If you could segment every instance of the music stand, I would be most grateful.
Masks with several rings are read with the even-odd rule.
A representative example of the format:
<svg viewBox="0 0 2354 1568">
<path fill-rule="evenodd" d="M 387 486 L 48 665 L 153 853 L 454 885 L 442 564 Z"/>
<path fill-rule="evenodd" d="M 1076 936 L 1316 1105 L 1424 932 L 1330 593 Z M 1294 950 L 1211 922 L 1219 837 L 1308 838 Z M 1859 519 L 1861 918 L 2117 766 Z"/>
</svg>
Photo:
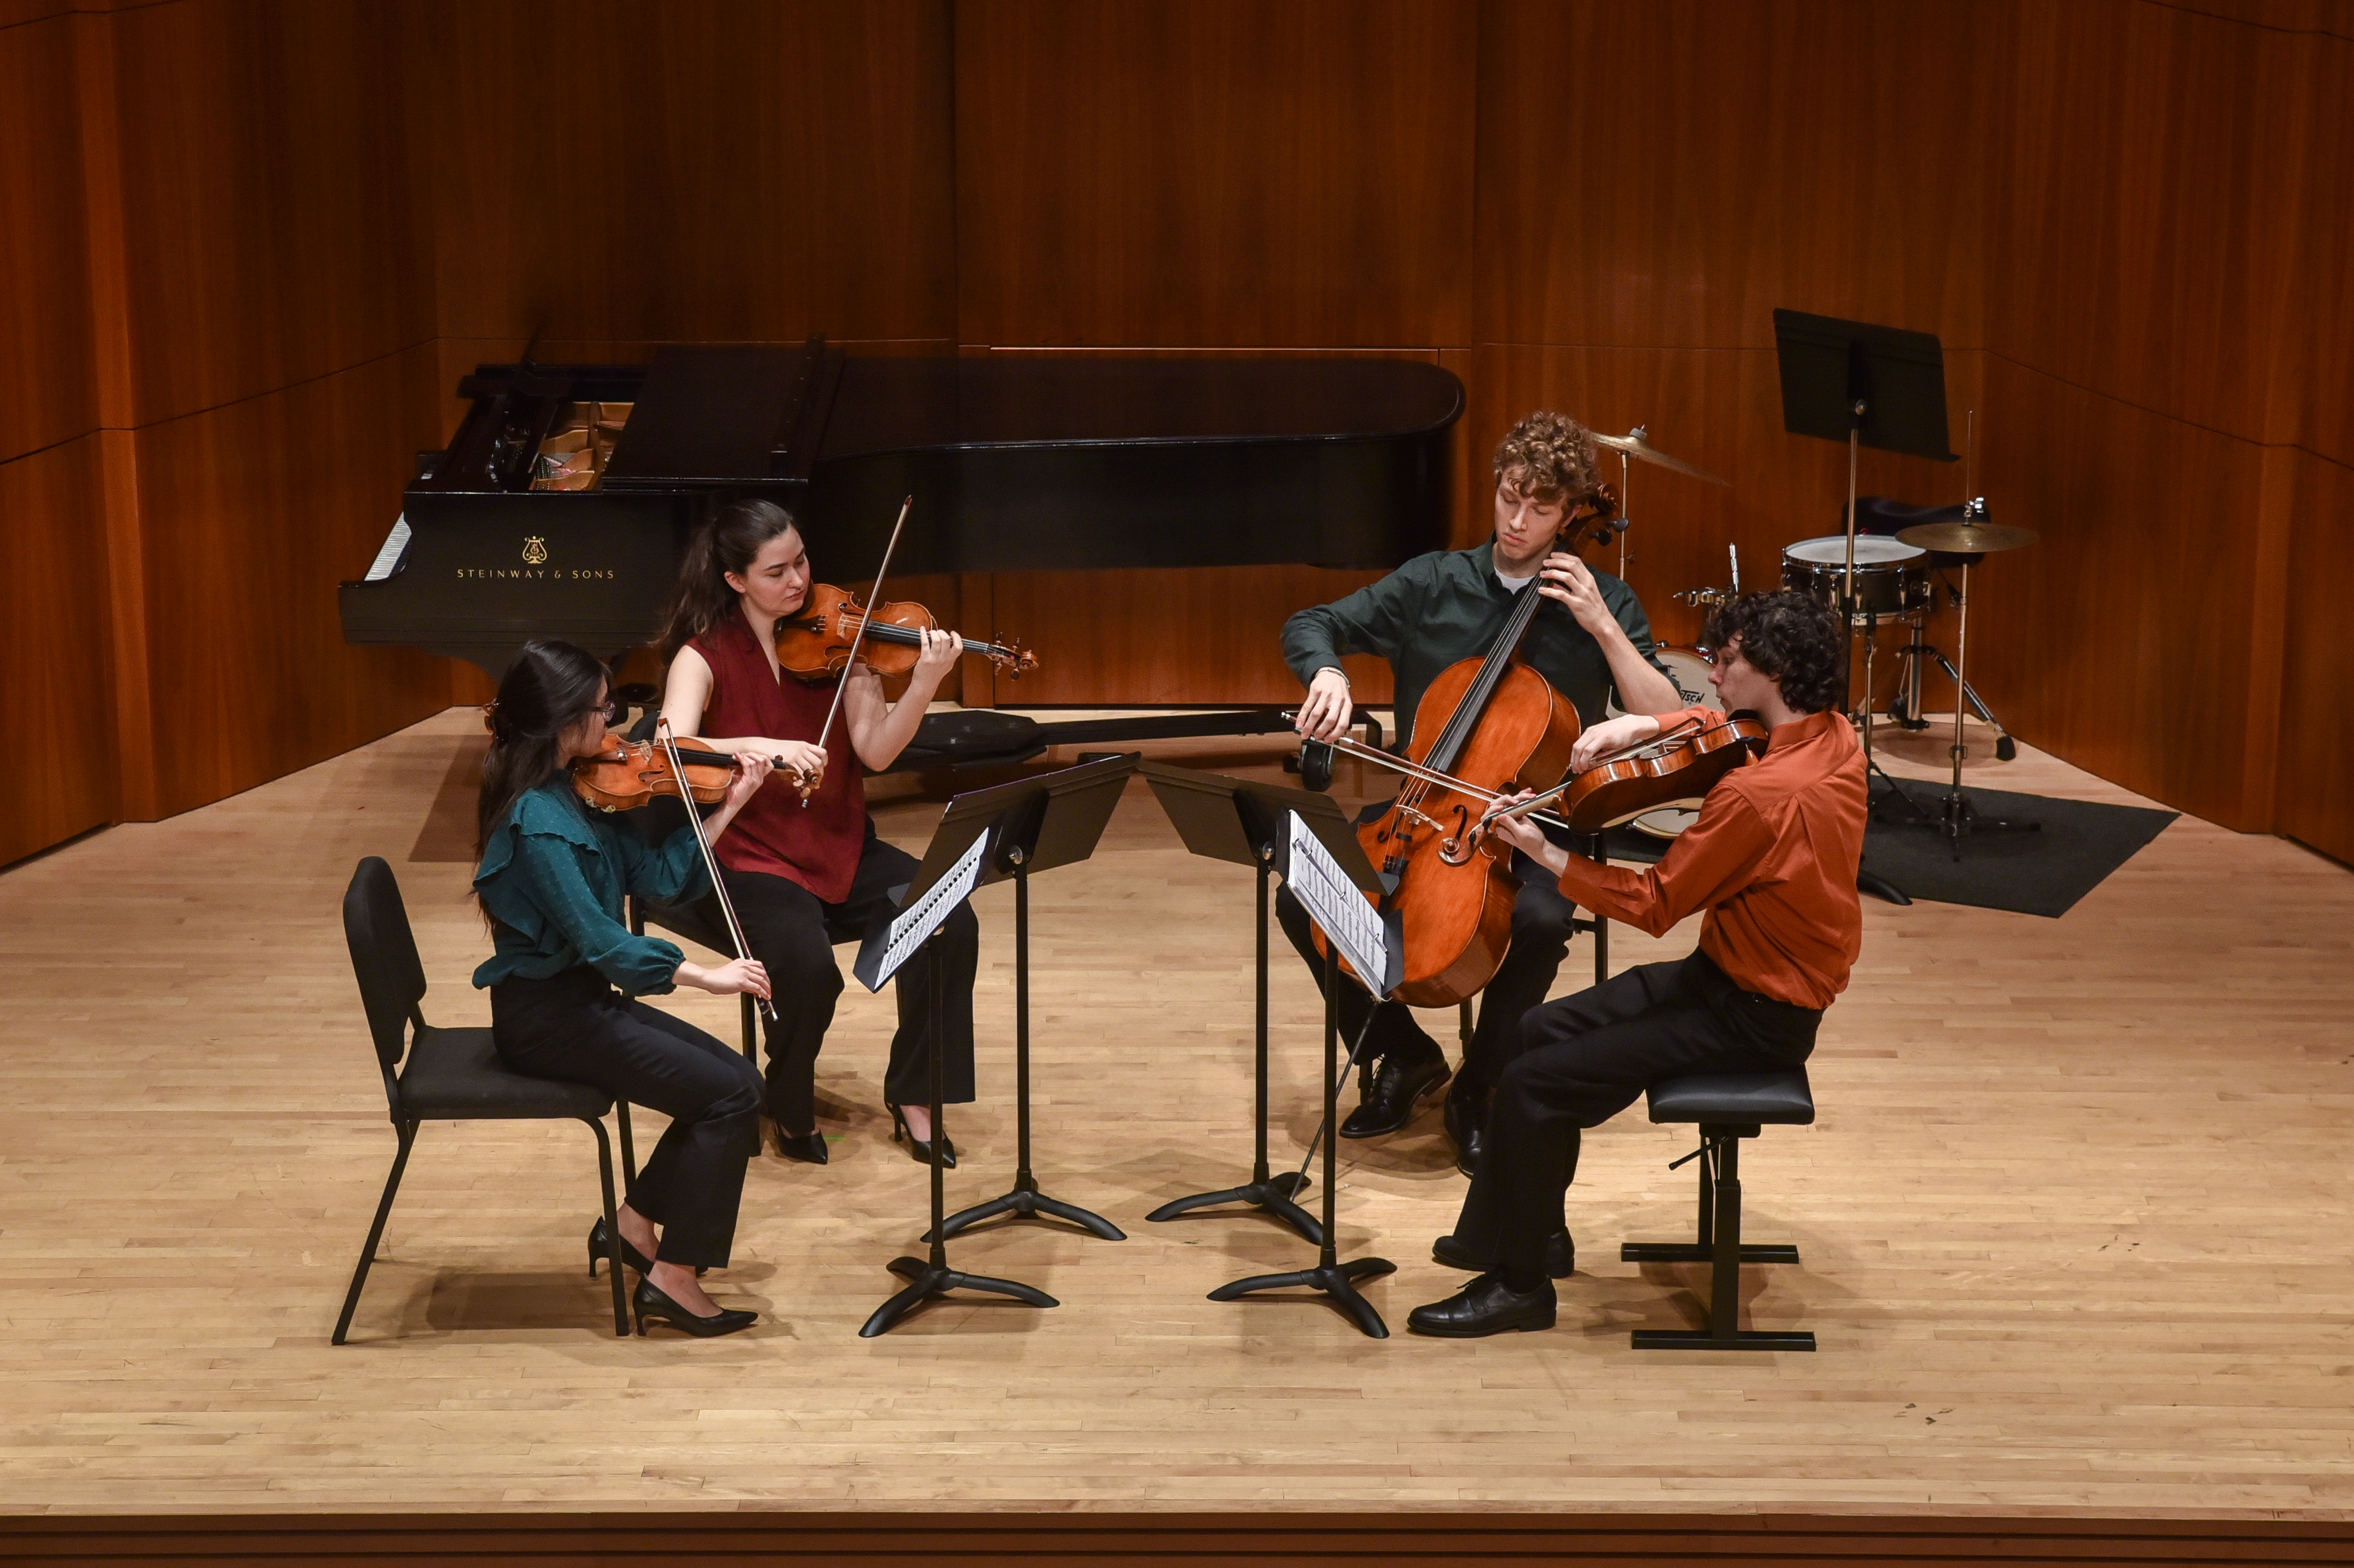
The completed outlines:
<svg viewBox="0 0 2354 1568">
<path fill-rule="evenodd" d="M 1941 346 L 1935 335 L 1776 308 L 1773 313 L 1786 431 L 1844 442 L 1849 451 L 1845 567 L 1837 609 L 1850 637 L 1857 611 L 1853 591 L 1859 451 L 1862 446 L 1946 462 L 1960 461 L 1949 449 Z M 1861 737 L 1869 779 L 1876 773 L 1917 812 L 1920 809 L 1877 763 L 1872 751 L 1872 694 L 1866 686 Z M 1858 888 L 1901 906 L 1912 902 L 1894 884 L 1859 865 Z M 1876 612 L 1866 611 L 1867 671 L 1876 637 Z M 1851 659 L 1842 686 L 1853 678 Z"/>
<path fill-rule="evenodd" d="M 1017 1128 L 1017 1171 L 1010 1192 L 948 1216 L 942 1234 L 954 1235 L 981 1220 L 1010 1213 L 1027 1219 L 1044 1215 L 1069 1223 L 1106 1240 L 1126 1240 L 1125 1233 L 1091 1211 L 1046 1196 L 1039 1190 L 1031 1164 L 1028 879 L 1033 874 L 1089 859 L 1138 760 L 1135 753 L 1123 755 L 957 796 L 949 803 L 914 885 L 919 887 L 937 875 L 970 824 L 981 823 L 993 840 L 982 864 L 981 886 L 1012 878 L 1015 886 Z"/>
<path fill-rule="evenodd" d="M 1329 1130 L 1337 1125 L 1340 954 L 1341 943 L 1328 927 L 1322 988 L 1324 1001 L 1323 1182 L 1319 1261 L 1314 1268 L 1245 1277 L 1213 1289 L 1207 1298 L 1223 1302 L 1266 1291 L 1307 1286 L 1324 1294 L 1370 1338 L 1386 1339 L 1390 1334 L 1378 1312 L 1356 1288 L 1356 1281 L 1394 1273 L 1395 1265 L 1381 1257 L 1364 1257 L 1341 1263 L 1336 1249 L 1337 1139 Z M 1317 890 L 1295 876 L 1293 834 L 1304 831 L 1315 836 L 1302 850 L 1312 858 L 1317 846 L 1324 846 L 1324 865 L 1314 872 L 1316 882 L 1336 877 L 1354 885 L 1339 889 L 1342 898 L 1384 890 L 1352 832 L 1340 840 L 1346 852 L 1335 853 L 1314 819 L 1287 811 L 1291 831 L 1277 842 L 1282 874 L 1314 918 Z M 1396 915 L 1380 916 L 1386 928 L 1386 971 L 1375 978 L 1352 962 L 1376 1002 L 1385 998 L 1395 984 L 1400 948 Z"/>
<path fill-rule="evenodd" d="M 1257 873 L 1255 1025 L 1255 1162 L 1251 1180 L 1244 1185 L 1178 1198 L 1148 1213 L 1147 1222 L 1164 1222 L 1200 1209 L 1240 1202 L 1282 1220 L 1312 1245 L 1322 1245 L 1325 1233 L 1319 1222 L 1296 1203 L 1296 1193 L 1307 1184 L 1299 1172 L 1271 1173 L 1268 1154 L 1268 920 L 1269 885 L 1284 847 L 1288 812 L 1297 810 L 1330 849 L 1344 844 L 1363 859 L 1350 820 L 1327 795 L 1147 761 L 1140 770 L 1189 852 L 1204 858 L 1252 866 Z"/>
<path fill-rule="evenodd" d="M 888 1331 L 922 1303 L 960 1287 L 1002 1294 L 1041 1308 L 1060 1305 L 1055 1298 L 1028 1285 L 1001 1278 L 964 1274 L 949 1267 L 942 1234 L 946 1138 L 944 1123 L 944 958 L 938 932 L 941 924 L 977 887 L 989 828 L 943 822 L 932 841 L 936 850 L 946 841 L 963 844 L 944 874 L 954 883 L 927 911 L 926 901 L 939 875 L 910 885 L 898 916 L 872 923 L 853 971 L 870 991 L 876 991 L 912 954 L 898 942 L 903 920 L 909 923 L 919 945 L 932 948 L 927 968 L 931 1049 L 928 1079 L 932 1127 L 929 1195 L 931 1224 L 928 1258 L 899 1256 L 887 1265 L 890 1271 L 910 1282 L 875 1310 L 858 1332 L 870 1339 Z"/>
</svg>

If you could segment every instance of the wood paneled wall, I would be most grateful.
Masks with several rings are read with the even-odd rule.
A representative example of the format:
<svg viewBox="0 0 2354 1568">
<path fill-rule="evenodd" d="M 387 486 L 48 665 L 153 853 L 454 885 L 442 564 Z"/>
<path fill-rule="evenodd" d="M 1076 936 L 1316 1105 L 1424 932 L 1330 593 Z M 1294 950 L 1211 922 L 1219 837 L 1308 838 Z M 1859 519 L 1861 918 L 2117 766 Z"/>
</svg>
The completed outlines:
<svg viewBox="0 0 2354 1568">
<path fill-rule="evenodd" d="M 1900 7 L 1862 0 L 884 0 L 860 6 L 759 0 L 403 0 L 386 5 L 188 0 L 127 7 L 13 0 L 0 29 L 0 497 L 11 546 L 57 592 L 10 589 L 8 711 L 88 714 L 74 756 L 0 832 L 0 863 L 93 822 L 183 809 L 339 749 L 475 686 L 438 660 L 342 645 L 331 598 L 390 523 L 408 451 L 447 434 L 456 373 L 539 337 L 550 357 L 629 356 L 665 339 L 835 340 L 887 352 L 1388 353 L 1437 358 L 1468 383 L 1458 539 L 1485 531 L 1488 450 L 1518 413 L 1553 405 L 1609 430 L 1633 427 L 1734 482 L 1724 490 L 1646 469 L 1632 476 L 1629 577 L 1670 641 L 1697 630 L 1673 591 L 1723 581 L 1732 543 L 1752 587 L 1775 577 L 1781 546 L 1835 528 L 1845 469 L 1838 448 L 1781 431 L 1769 323 L 1777 304 L 1935 332 L 1946 345 L 1954 444 L 1978 411 L 1978 490 L 2044 542 L 1982 569 L 1972 660 L 1983 691 L 2021 736 L 2178 806 L 2354 856 L 2337 726 L 2322 724 L 2354 493 L 2354 266 L 2345 192 L 2354 175 L 2354 5 L 2345 0 L 1956 0 Z M 1046 703 L 1282 701 L 1297 689 L 1273 649 L 1283 615 L 1355 579 L 1306 572 L 970 577 L 941 608 L 1037 642 L 1047 666 L 1002 697 Z M 1960 498 L 1960 468 L 1867 453 L 1861 487 L 1922 503 Z"/>
</svg>

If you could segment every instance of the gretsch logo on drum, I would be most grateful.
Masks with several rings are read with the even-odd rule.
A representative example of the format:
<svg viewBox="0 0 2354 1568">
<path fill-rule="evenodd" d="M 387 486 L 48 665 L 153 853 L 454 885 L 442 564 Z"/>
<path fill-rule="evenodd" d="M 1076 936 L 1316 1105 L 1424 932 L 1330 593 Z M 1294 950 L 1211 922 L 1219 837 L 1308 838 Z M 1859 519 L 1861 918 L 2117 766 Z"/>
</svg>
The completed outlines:
<svg viewBox="0 0 2354 1568">
<path fill-rule="evenodd" d="M 539 536 L 527 536 L 522 549 L 522 558 L 525 564 L 533 566 L 546 565 L 549 557 L 544 538 Z"/>
</svg>

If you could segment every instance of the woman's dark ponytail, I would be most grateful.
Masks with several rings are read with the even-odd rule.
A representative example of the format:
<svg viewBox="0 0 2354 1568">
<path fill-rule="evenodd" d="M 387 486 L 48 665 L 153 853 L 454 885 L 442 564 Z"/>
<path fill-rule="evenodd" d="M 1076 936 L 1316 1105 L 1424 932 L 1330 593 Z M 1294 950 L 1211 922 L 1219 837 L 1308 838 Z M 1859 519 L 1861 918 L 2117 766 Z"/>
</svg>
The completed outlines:
<svg viewBox="0 0 2354 1568">
<path fill-rule="evenodd" d="M 483 711 L 493 739 L 482 759 L 477 816 L 477 859 L 521 795 L 548 779 L 558 768 L 561 735 L 593 711 L 609 675 L 602 662 L 577 646 L 558 641 L 535 641 L 526 644 L 501 681 L 496 697 Z"/>
<path fill-rule="evenodd" d="M 683 563 L 679 577 L 666 609 L 658 645 L 665 666 L 686 642 L 738 613 L 738 595 L 726 581 L 726 573 L 746 576 L 764 546 L 796 525 L 792 514 L 774 502 L 744 498 L 726 503 L 695 535 Z"/>
</svg>

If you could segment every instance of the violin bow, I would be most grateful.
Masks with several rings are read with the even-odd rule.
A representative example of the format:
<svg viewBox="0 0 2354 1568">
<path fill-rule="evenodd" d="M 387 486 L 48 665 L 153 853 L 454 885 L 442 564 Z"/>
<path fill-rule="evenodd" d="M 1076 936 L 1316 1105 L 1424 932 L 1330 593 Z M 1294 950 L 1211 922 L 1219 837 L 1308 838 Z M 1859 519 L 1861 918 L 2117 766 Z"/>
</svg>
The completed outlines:
<svg viewBox="0 0 2354 1568">
<path fill-rule="evenodd" d="M 839 711 L 870 620 L 880 600 L 880 595 L 892 556 L 912 504 L 912 494 L 906 497 L 886 545 L 882 562 L 868 595 L 868 603 L 861 620 L 817 743 L 820 751 L 825 750 L 832 726 Z M 802 793 L 801 805 L 806 808 L 813 791 Z"/>
<path fill-rule="evenodd" d="M 686 786 L 686 777 L 667 717 L 657 719 L 656 735 L 672 766 L 695 836 L 739 959 L 751 958 L 739 921 L 729 898 L 691 792 Z M 758 998 L 762 1012 L 769 1022 L 776 1022 L 778 1015 L 770 998 Z"/>
</svg>

